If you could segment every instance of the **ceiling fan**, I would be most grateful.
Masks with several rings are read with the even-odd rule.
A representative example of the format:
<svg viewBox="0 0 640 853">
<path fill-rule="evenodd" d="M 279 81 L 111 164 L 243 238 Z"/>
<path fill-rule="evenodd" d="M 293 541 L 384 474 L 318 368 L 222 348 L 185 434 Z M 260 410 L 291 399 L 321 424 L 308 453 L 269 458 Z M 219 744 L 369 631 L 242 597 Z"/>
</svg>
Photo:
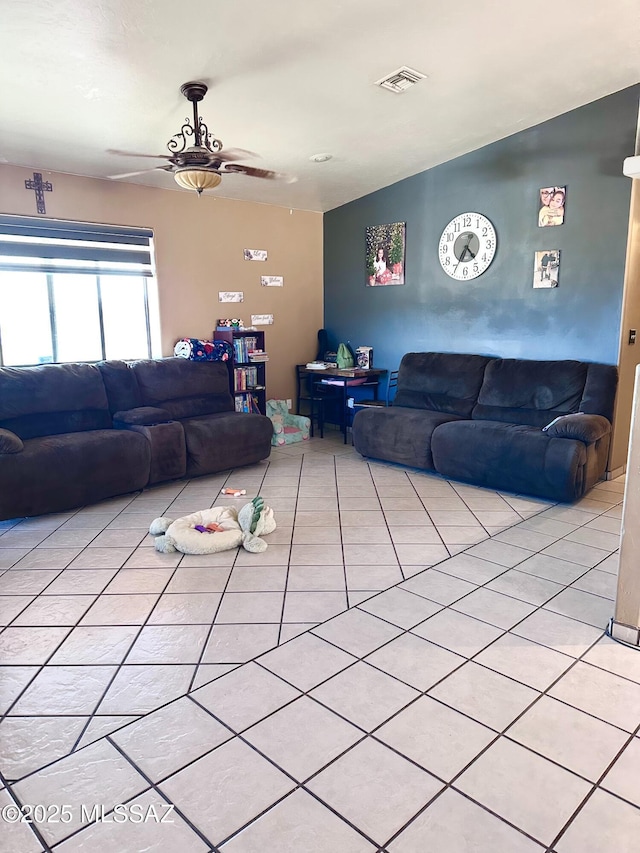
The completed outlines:
<svg viewBox="0 0 640 853">
<path fill-rule="evenodd" d="M 213 137 L 204 121 L 198 114 L 198 104 L 204 97 L 208 89 L 204 82 L 192 81 L 181 86 L 181 92 L 193 106 L 193 124 L 187 117 L 179 133 L 173 135 L 167 144 L 169 155 L 151 155 L 113 150 L 108 152 L 122 156 L 140 157 L 167 160 L 167 164 L 144 170 L 108 176 L 112 179 L 121 179 L 131 177 L 155 170 L 170 171 L 179 185 L 187 189 L 195 189 L 199 196 L 205 189 L 212 189 L 219 185 L 224 175 L 233 174 L 242 174 L 254 177 L 270 179 L 283 179 L 290 183 L 296 179 L 275 171 L 247 166 L 235 161 L 256 155 L 241 149 L 232 149 L 222 152 L 223 145 L 221 141 Z M 188 144 L 192 137 L 194 145 Z"/>
</svg>

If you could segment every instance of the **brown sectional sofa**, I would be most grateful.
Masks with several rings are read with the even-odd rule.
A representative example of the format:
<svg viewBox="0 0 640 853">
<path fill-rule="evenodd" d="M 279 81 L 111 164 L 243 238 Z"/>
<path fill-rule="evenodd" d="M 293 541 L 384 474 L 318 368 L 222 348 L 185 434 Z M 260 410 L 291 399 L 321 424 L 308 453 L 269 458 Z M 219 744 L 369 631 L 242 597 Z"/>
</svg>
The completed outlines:
<svg viewBox="0 0 640 853">
<path fill-rule="evenodd" d="M 270 456 L 272 429 L 271 420 L 261 415 L 234 412 L 226 364 L 170 359 L 59 364 L 20 368 L 0 368 L 0 520 L 70 509 L 171 479 L 198 476 L 253 463 Z"/>
</svg>

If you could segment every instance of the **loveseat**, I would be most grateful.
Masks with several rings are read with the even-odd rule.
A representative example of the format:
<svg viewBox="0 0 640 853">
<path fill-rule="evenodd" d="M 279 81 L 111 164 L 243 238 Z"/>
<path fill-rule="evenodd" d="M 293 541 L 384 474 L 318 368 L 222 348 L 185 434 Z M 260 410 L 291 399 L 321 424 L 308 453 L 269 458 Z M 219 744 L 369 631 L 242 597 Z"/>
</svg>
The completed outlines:
<svg viewBox="0 0 640 853">
<path fill-rule="evenodd" d="M 74 363 L 18 368 L 0 368 L 0 520 L 66 510 L 175 478 L 200 476 L 256 462 L 270 455 L 272 428 L 271 420 L 261 415 L 234 412 L 227 364 L 168 358 L 155 360 L 107 361 L 96 364 Z"/>
<path fill-rule="evenodd" d="M 496 490 L 527 494 L 557 501 L 572 501 L 579 498 L 605 475 L 618 374 L 615 366 L 575 361 L 540 361 L 496 358 L 488 356 L 430 352 L 405 354 L 400 365 L 397 390 L 392 407 L 360 410 L 353 421 L 353 445 L 364 456 L 433 471 L 445 477 Z"/>
</svg>

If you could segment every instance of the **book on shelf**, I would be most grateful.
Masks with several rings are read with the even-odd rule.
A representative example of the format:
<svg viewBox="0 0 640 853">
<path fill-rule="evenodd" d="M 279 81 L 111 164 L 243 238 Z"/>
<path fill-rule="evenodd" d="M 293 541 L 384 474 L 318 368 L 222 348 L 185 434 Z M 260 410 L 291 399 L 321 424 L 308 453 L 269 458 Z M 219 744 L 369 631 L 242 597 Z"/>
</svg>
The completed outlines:
<svg viewBox="0 0 640 853">
<path fill-rule="evenodd" d="M 251 393 L 247 393 L 245 394 L 238 394 L 235 399 L 235 412 L 249 413 L 262 414 L 257 397 Z"/>
<path fill-rule="evenodd" d="M 259 381 L 257 367 L 236 367 L 234 370 L 234 390 L 237 392 L 262 387 Z"/>
<path fill-rule="evenodd" d="M 257 336 L 243 336 L 241 337 L 234 337 L 232 344 L 234 352 L 234 359 L 236 362 L 245 363 L 249 362 L 249 354 L 257 349 Z"/>
</svg>

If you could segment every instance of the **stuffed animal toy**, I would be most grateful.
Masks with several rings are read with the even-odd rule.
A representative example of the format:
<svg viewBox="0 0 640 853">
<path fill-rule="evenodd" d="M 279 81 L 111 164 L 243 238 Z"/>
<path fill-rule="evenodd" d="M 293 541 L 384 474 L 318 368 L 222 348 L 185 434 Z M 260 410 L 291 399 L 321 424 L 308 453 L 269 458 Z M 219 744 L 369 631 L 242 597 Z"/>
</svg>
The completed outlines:
<svg viewBox="0 0 640 853">
<path fill-rule="evenodd" d="M 155 537 L 154 545 L 156 550 L 162 553 L 178 552 L 195 555 L 215 553 L 243 546 L 248 552 L 261 553 L 267 549 L 267 543 L 259 537 L 274 532 L 276 525 L 273 510 L 265 504 L 261 497 L 257 497 L 239 510 L 232 506 L 215 507 L 197 512 L 173 521 L 166 517 L 157 518 L 151 524 L 149 533 Z"/>
</svg>

